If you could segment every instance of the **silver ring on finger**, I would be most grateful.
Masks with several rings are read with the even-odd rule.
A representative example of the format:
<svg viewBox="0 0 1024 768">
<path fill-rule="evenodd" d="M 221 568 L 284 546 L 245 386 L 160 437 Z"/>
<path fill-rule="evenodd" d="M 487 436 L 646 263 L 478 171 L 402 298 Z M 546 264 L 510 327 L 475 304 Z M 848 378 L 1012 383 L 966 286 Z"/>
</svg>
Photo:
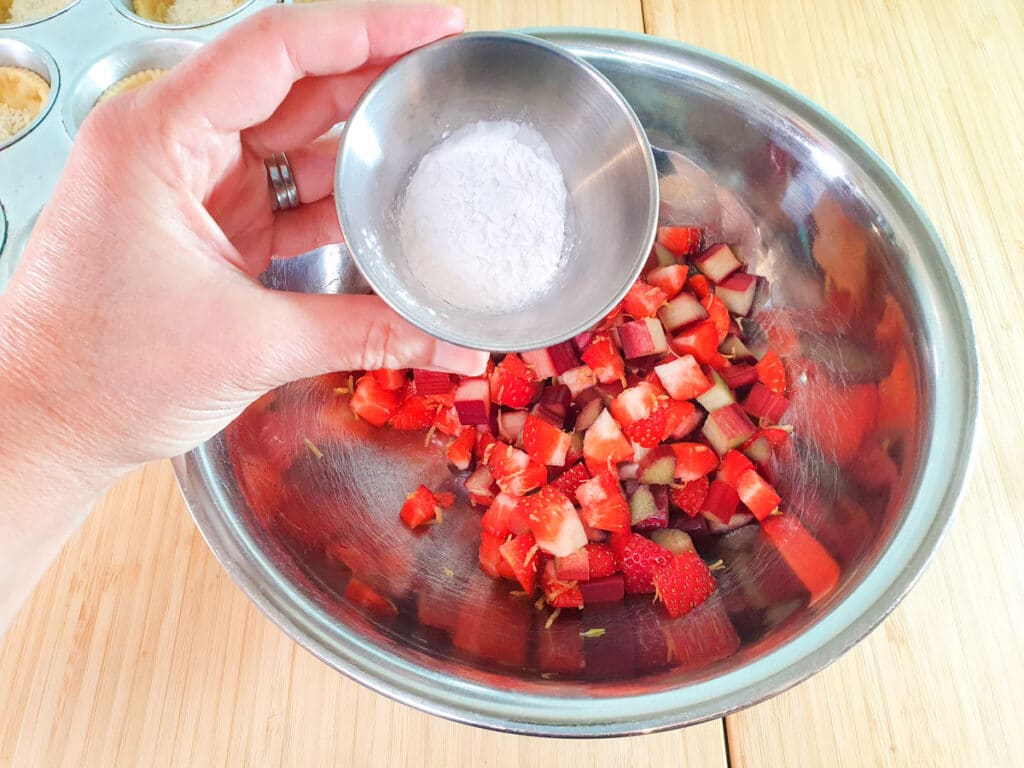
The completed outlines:
<svg viewBox="0 0 1024 768">
<path fill-rule="evenodd" d="M 271 195 L 271 204 L 274 211 L 285 210 L 297 207 L 299 203 L 298 191 L 289 161 L 284 153 L 275 153 L 264 161 L 267 171 Z"/>
</svg>

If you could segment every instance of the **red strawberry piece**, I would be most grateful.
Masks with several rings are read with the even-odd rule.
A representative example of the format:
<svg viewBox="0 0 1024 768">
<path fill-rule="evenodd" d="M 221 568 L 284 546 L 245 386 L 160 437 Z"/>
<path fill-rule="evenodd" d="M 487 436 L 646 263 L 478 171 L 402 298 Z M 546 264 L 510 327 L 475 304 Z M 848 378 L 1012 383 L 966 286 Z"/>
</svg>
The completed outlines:
<svg viewBox="0 0 1024 768">
<path fill-rule="evenodd" d="M 537 463 L 552 466 L 564 466 L 566 454 L 569 448 L 571 440 L 570 436 L 545 420 L 535 415 L 531 414 L 526 417 L 523 429 L 523 445 L 529 457 Z"/>
<path fill-rule="evenodd" d="M 526 529 L 521 529 L 514 532 L 511 525 L 511 518 L 518 505 L 518 499 L 504 493 L 498 493 L 490 504 L 481 519 L 481 526 L 484 531 L 503 538 L 511 533 L 522 534 Z"/>
<path fill-rule="evenodd" d="M 718 342 L 721 343 L 728 334 L 731 321 L 729 310 L 720 298 L 713 293 L 710 293 L 700 301 L 702 305 L 707 311 L 710 319 L 713 322 L 718 334 Z"/>
<path fill-rule="evenodd" d="M 508 539 L 500 548 L 501 554 L 510 567 L 516 579 L 529 595 L 534 592 L 538 560 L 537 561 L 538 547 L 533 534 L 528 533 Z"/>
<path fill-rule="evenodd" d="M 493 579 L 504 578 L 515 581 L 515 575 L 507 562 L 502 556 L 500 549 L 507 537 L 498 536 L 482 530 L 480 539 L 479 554 L 479 563 L 481 570 Z"/>
<path fill-rule="evenodd" d="M 737 485 L 739 478 L 743 473 L 754 468 L 754 464 L 742 453 L 736 450 L 731 450 L 722 457 L 717 475 L 717 479 L 735 489 Z"/>
<path fill-rule="evenodd" d="M 579 462 L 567 469 L 551 482 L 551 484 L 569 498 L 572 499 L 576 498 L 576 489 L 585 481 L 590 479 L 591 475 L 586 466 L 583 462 Z"/>
<path fill-rule="evenodd" d="M 476 443 L 478 433 L 475 429 L 469 428 L 464 428 L 463 430 L 451 444 L 448 448 L 446 453 L 447 459 L 456 469 L 464 471 L 469 469 L 472 463 L 473 457 L 473 450 Z"/>
<path fill-rule="evenodd" d="M 739 505 L 739 496 L 733 487 L 718 479 L 710 483 L 706 497 L 700 506 L 700 511 L 705 517 L 709 515 L 723 525 L 729 525 Z"/>
<path fill-rule="evenodd" d="M 592 330 L 596 333 L 601 333 L 607 331 L 620 322 L 623 312 L 623 303 L 620 301 Z"/>
<path fill-rule="evenodd" d="M 810 592 L 810 601 L 812 605 L 832 591 L 838 582 L 840 574 L 839 566 L 825 548 L 791 515 L 784 514 L 770 517 L 762 522 L 762 531 L 766 538 L 782 556 L 786 563 Z"/>
<path fill-rule="evenodd" d="M 517 354 L 508 354 L 494 369 L 490 377 L 490 388 L 491 398 L 493 402 L 514 408 L 524 408 L 529 405 L 537 394 L 538 388 L 534 371 L 522 361 Z"/>
<path fill-rule="evenodd" d="M 464 428 L 459 419 L 458 414 L 454 406 L 446 406 L 439 408 L 433 422 L 433 426 L 441 433 L 452 436 L 459 434 Z"/>
<path fill-rule="evenodd" d="M 664 291 L 647 283 L 643 278 L 639 278 L 629 290 L 622 302 L 624 311 L 636 319 L 654 317 L 658 310 L 665 302 L 667 297 Z"/>
<path fill-rule="evenodd" d="M 496 443 L 488 462 L 494 479 L 501 490 L 514 496 L 522 496 L 542 486 L 547 480 L 547 471 L 544 466 L 535 462 L 524 452 L 502 443 Z"/>
<path fill-rule="evenodd" d="M 677 440 L 686 438 L 700 426 L 704 417 L 703 411 L 699 411 L 691 402 L 682 400 L 669 400 L 666 405 L 666 424 L 665 439 L 673 439 Z"/>
<path fill-rule="evenodd" d="M 554 487 L 546 485 L 539 492 L 521 500 L 518 508 L 526 513 L 530 528 L 540 548 L 551 555 L 558 557 L 566 556 L 587 543 L 587 538 L 579 517 L 571 501 Z"/>
<path fill-rule="evenodd" d="M 474 449 L 474 458 L 478 463 L 489 464 L 494 451 L 498 449 L 504 449 L 505 445 L 488 432 L 479 432 Z"/>
<path fill-rule="evenodd" d="M 576 492 L 576 497 L 581 506 L 580 519 L 590 527 L 611 532 L 627 532 L 630 526 L 630 509 L 622 493 L 617 476 L 609 472 L 604 472 L 580 485 Z"/>
<path fill-rule="evenodd" d="M 645 594 L 654 592 L 653 575 L 658 568 L 665 565 L 673 555 L 670 551 L 639 534 L 633 533 L 612 537 L 612 547 L 617 553 L 617 563 L 623 576 L 626 594 Z"/>
<path fill-rule="evenodd" d="M 652 448 L 658 445 L 665 437 L 667 430 L 669 410 L 662 406 L 656 410 L 648 417 L 632 423 L 624 428 L 623 433 L 631 442 L 642 447 Z"/>
<path fill-rule="evenodd" d="M 451 505 L 454 501 L 454 497 L 450 494 L 440 494 L 436 496 L 425 485 L 420 485 L 415 491 L 408 496 L 402 506 L 400 513 L 401 520 L 412 530 L 423 524 L 438 517 L 441 510 Z"/>
<path fill-rule="evenodd" d="M 647 381 L 642 381 L 624 390 L 612 400 L 609 408 L 612 415 L 621 427 L 625 427 L 632 423 L 646 418 L 651 415 L 660 404 L 660 395 L 659 388 Z"/>
<path fill-rule="evenodd" d="M 703 237 L 702 230 L 698 227 L 684 226 L 658 227 L 656 241 L 677 256 L 687 256 L 699 252 L 702 246 Z"/>
<path fill-rule="evenodd" d="M 554 561 L 549 561 L 545 566 L 541 575 L 541 584 L 547 603 L 554 608 L 583 608 L 583 596 L 576 581 L 564 581 L 558 578 L 556 574 Z"/>
<path fill-rule="evenodd" d="M 623 435 L 619 425 L 607 410 L 603 410 L 591 427 L 587 429 L 584 437 L 583 452 L 587 468 L 593 475 L 613 468 L 619 463 L 633 459 L 633 448 Z"/>
<path fill-rule="evenodd" d="M 674 618 L 685 615 L 706 601 L 715 590 L 717 585 L 706 564 L 695 552 L 686 551 L 672 556 L 666 564 L 656 569 L 653 575 L 653 581 L 656 591 L 656 598 L 662 601 L 669 615 Z"/>
<path fill-rule="evenodd" d="M 397 614 L 397 608 L 393 603 L 382 596 L 375 590 L 354 576 L 348 583 L 344 592 L 344 597 L 352 604 L 363 608 L 380 617 L 389 617 Z"/>
<path fill-rule="evenodd" d="M 585 548 L 588 554 L 589 578 L 594 579 L 610 576 L 618 572 L 618 567 L 616 563 L 615 556 L 610 546 L 606 544 L 594 543 L 588 543 Z"/>
<path fill-rule="evenodd" d="M 609 383 L 622 380 L 625 374 L 625 365 L 622 357 L 608 333 L 602 333 L 594 336 L 582 354 L 582 359 L 593 372 L 596 380 L 602 383 Z"/>
<path fill-rule="evenodd" d="M 383 427 L 399 407 L 399 393 L 382 387 L 372 376 L 364 375 L 357 382 L 355 392 L 351 398 L 349 405 L 353 413 L 360 418 L 376 427 Z"/>
<path fill-rule="evenodd" d="M 670 496 L 671 502 L 690 517 L 695 517 L 701 512 L 701 506 L 707 496 L 709 486 L 709 482 L 706 476 L 702 476 L 694 480 L 687 482 L 681 487 L 672 489 Z"/>
<path fill-rule="evenodd" d="M 707 277 L 701 274 L 697 274 L 688 278 L 686 284 L 686 288 L 695 296 L 699 299 L 703 299 L 712 292 L 710 282 Z"/>
<path fill-rule="evenodd" d="M 684 442 L 670 445 L 676 458 L 675 478 L 682 482 L 688 482 L 707 475 L 719 466 L 719 460 L 714 451 L 707 446 L 699 443 L 690 443 Z"/>
<path fill-rule="evenodd" d="M 717 327 L 713 320 L 709 319 L 691 324 L 671 338 L 670 345 L 674 352 L 680 356 L 691 355 L 701 364 L 712 364 L 719 361 L 721 356 L 718 352 L 719 339 Z"/>
<path fill-rule="evenodd" d="M 689 400 L 701 395 L 710 389 L 712 384 L 705 375 L 696 359 L 691 355 L 686 355 L 655 366 L 654 372 L 663 388 L 670 397 L 679 400 Z"/>
<path fill-rule="evenodd" d="M 741 500 L 744 504 L 760 522 L 773 513 L 777 511 L 781 498 L 772 486 L 765 481 L 755 469 L 748 469 L 739 476 L 736 485 L 736 490 Z"/>
<path fill-rule="evenodd" d="M 652 285 L 662 290 L 666 295 L 666 299 L 670 300 L 679 294 L 685 284 L 688 270 L 684 265 L 674 264 L 656 268 L 646 275 L 646 279 Z"/>
<path fill-rule="evenodd" d="M 760 429 L 755 435 L 763 437 L 771 444 L 773 449 L 781 448 L 787 444 L 790 438 L 790 430 L 788 429 L 776 426 L 771 426 Z"/>
<path fill-rule="evenodd" d="M 780 358 L 773 350 L 769 350 L 754 366 L 758 380 L 772 391 L 778 394 L 784 394 L 786 390 L 786 374 L 784 366 Z"/>
<path fill-rule="evenodd" d="M 417 431 L 429 429 L 433 423 L 438 409 L 436 405 L 430 404 L 424 395 L 408 394 L 397 410 L 391 417 L 388 423 L 395 429 L 405 431 Z"/>
<path fill-rule="evenodd" d="M 467 491 L 471 505 L 476 506 L 488 506 L 493 500 L 495 496 L 494 482 L 489 466 L 485 464 L 479 464 L 476 468 L 466 479 L 464 485 Z"/>
<path fill-rule="evenodd" d="M 566 556 L 554 559 L 556 577 L 563 581 L 586 581 L 590 577 L 588 552 L 585 546 Z"/>
<path fill-rule="evenodd" d="M 406 370 L 384 369 L 377 369 L 368 372 L 382 388 L 389 390 L 400 390 L 406 385 L 407 381 Z"/>
</svg>

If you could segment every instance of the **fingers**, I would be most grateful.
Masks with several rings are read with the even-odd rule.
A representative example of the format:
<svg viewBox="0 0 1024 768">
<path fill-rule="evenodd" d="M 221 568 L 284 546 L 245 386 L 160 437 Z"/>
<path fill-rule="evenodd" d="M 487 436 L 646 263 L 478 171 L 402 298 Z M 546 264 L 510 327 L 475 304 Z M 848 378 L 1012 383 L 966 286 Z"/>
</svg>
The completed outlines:
<svg viewBox="0 0 1024 768">
<path fill-rule="evenodd" d="M 268 120 L 247 130 L 243 135 L 244 140 L 259 155 L 267 155 L 275 151 L 286 151 L 309 143 L 347 117 L 362 94 L 388 65 L 366 65 L 351 74 L 305 78 L 296 82 L 283 101 Z"/>
<path fill-rule="evenodd" d="M 274 258 L 287 258 L 302 254 L 327 244 L 342 242 L 342 235 L 333 197 L 329 196 L 310 204 L 302 205 L 296 208 L 279 212 L 275 215 L 272 248 Z"/>
<path fill-rule="evenodd" d="M 295 149 L 288 150 L 287 155 L 301 203 L 313 203 L 333 193 L 335 166 L 340 135 L 332 134 Z M 257 155 L 263 157 L 269 156 L 274 150 Z"/>
<path fill-rule="evenodd" d="M 353 6 L 329 4 L 273 5 L 238 25 L 195 54 L 164 79 L 160 89 L 165 106 L 160 115 L 167 128 L 181 136 L 205 135 L 212 131 L 228 135 L 268 120 L 286 97 L 295 81 L 307 76 L 330 76 L 354 70 L 371 61 L 387 60 L 439 38 L 462 31 L 465 19 L 458 9 L 427 5 L 379 5 Z"/>
<path fill-rule="evenodd" d="M 337 370 L 361 370 L 381 368 L 428 368 L 468 375 L 482 374 L 489 357 L 488 353 L 461 348 L 435 339 L 402 319 L 376 296 L 299 294 L 268 291 L 260 300 L 262 319 L 270 323 L 276 357 L 268 363 L 269 386 Z"/>
</svg>

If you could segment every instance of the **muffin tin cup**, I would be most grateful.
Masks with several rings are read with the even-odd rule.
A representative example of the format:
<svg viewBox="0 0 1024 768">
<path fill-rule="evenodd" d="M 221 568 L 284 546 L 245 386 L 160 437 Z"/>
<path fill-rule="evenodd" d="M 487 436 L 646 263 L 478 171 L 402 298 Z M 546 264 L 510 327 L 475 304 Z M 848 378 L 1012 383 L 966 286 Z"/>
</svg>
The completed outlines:
<svg viewBox="0 0 1024 768">
<path fill-rule="evenodd" d="M 67 5 L 47 15 L 21 22 L 0 24 L 0 35 L 3 35 L 6 31 L 19 29 L 42 23 L 54 18 L 68 11 L 68 10 L 82 0 L 70 0 Z"/>
<path fill-rule="evenodd" d="M 254 0 L 245 0 L 229 12 L 213 18 L 186 24 L 172 24 L 154 21 L 140 16 L 135 12 L 132 0 L 110 0 L 113 7 L 121 14 L 136 23 L 159 30 L 182 30 L 197 29 L 217 24 L 243 12 L 247 7 L 253 4 Z"/>
<path fill-rule="evenodd" d="M 25 68 L 36 73 L 49 83 L 50 89 L 49 96 L 36 117 L 20 132 L 5 141 L 0 141 L 0 151 L 15 144 L 30 134 L 44 119 L 57 101 L 60 89 L 60 77 L 59 70 L 52 56 L 39 45 L 14 37 L 0 37 L 0 66 Z"/>
</svg>

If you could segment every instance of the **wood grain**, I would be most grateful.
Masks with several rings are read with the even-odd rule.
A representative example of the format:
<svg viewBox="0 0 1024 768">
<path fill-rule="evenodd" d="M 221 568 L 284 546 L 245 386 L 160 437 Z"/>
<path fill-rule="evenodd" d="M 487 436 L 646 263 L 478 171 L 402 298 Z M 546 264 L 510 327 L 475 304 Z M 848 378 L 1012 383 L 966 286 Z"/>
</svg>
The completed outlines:
<svg viewBox="0 0 1024 768">
<path fill-rule="evenodd" d="M 1024 494 L 1016 478 L 1024 461 L 1024 400 L 1019 385 L 1024 369 L 1016 354 L 1024 340 L 1024 183 L 1024 79 L 1024 22 L 1019 1 L 973 3 L 948 0 L 762 3 L 734 0 L 717 3 L 644 0 L 647 31 L 691 42 L 730 56 L 776 76 L 829 109 L 868 142 L 903 178 L 937 227 L 961 276 L 974 319 L 982 373 L 982 407 L 976 466 L 957 519 L 935 562 L 902 606 L 872 636 L 824 673 L 776 699 L 727 719 L 731 762 L 737 766 L 960 766 L 1021 764 L 1024 736 L 1018 726 L 1024 706 L 1024 671 L 1019 646 L 1024 633 L 1024 583 L 1020 564 L 1024 556 Z"/>
</svg>

